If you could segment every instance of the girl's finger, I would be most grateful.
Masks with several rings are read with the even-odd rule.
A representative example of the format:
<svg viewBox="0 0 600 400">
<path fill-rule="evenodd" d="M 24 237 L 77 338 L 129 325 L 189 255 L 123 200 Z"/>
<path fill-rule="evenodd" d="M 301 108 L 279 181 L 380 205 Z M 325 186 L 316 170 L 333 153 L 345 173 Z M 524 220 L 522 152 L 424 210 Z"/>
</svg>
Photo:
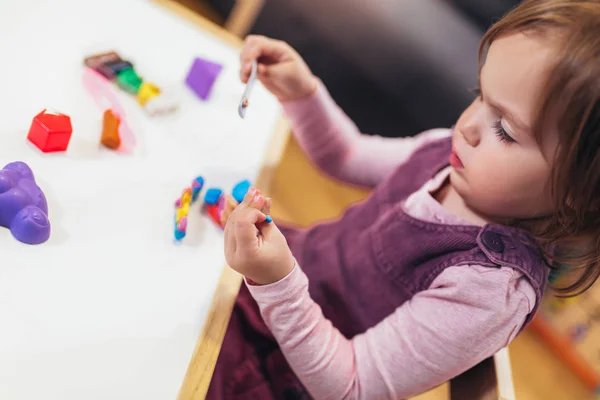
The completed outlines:
<svg viewBox="0 0 600 400">
<path fill-rule="evenodd" d="M 254 187 L 250 187 L 239 206 L 237 207 L 243 208 L 248 207 L 251 203 L 253 198 L 258 191 L 258 189 Z"/>
<path fill-rule="evenodd" d="M 253 197 L 249 205 L 249 207 L 254 208 L 258 210 L 260 210 L 264 207 L 265 201 L 265 199 L 263 195 L 258 191 L 257 191 Z"/>
<path fill-rule="evenodd" d="M 272 222 L 272 217 L 270 216 L 271 204 L 271 198 L 266 198 L 263 206 L 261 211 L 265 214 L 266 218 L 265 222 L 270 223 Z"/>
<path fill-rule="evenodd" d="M 232 210 L 236 208 L 238 204 L 236 200 L 232 195 L 228 194 L 226 197 L 226 206 L 230 208 Z"/>
<path fill-rule="evenodd" d="M 266 215 L 269 215 L 270 213 L 272 199 L 270 198 L 266 198 L 263 206 L 261 211 Z"/>
<path fill-rule="evenodd" d="M 258 236 L 260 232 L 257 227 L 257 225 L 265 221 L 266 217 L 262 212 L 254 208 L 248 208 L 243 210 L 235 221 L 235 231 L 236 249 L 244 251 L 252 250 L 253 251 L 257 249 L 258 243 Z"/>
<path fill-rule="evenodd" d="M 226 258 L 231 257 L 236 252 L 237 248 L 235 237 L 235 232 L 233 232 L 233 228 L 234 222 L 231 214 L 229 219 L 228 219 L 224 229 L 224 234 L 225 254 Z"/>
</svg>

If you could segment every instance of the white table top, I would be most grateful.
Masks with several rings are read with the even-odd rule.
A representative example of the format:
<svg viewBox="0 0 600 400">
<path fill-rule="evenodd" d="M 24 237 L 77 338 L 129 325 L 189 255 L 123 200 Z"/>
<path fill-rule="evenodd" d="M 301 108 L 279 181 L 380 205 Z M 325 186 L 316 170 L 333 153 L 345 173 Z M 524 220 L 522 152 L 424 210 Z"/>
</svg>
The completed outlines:
<svg viewBox="0 0 600 400">
<path fill-rule="evenodd" d="M 157 6 L 140 0 L 106 0 L 93 2 L 72 0 L 32 0 L 0 4 L 0 89 L 0 167 L 17 160 L 28 162 L 48 200 L 52 232 L 49 241 L 36 247 L 17 242 L 7 229 L 0 228 L 0 399 L 34 399 L 171 399 L 176 398 L 224 263 L 222 231 L 199 213 L 199 203 L 190 211 L 188 235 L 180 246 L 173 243 L 173 202 L 196 175 L 203 175 L 208 186 L 218 186 L 228 191 L 238 179 L 254 179 L 281 111 L 277 101 L 258 83 L 254 88 L 245 120 L 238 118 L 237 106 L 244 89 L 238 78 L 238 52 Z M 177 115 L 149 118 L 131 96 L 116 90 L 138 143 L 132 154 L 118 154 L 99 146 L 103 111 L 82 86 L 82 60 L 86 55 L 113 49 L 133 64 L 140 75 L 165 89 L 173 89 L 182 99 Z M 43 154 L 25 139 L 33 117 L 47 106 L 71 116 L 73 133 L 67 153 Z M 225 64 L 209 102 L 199 101 L 183 84 L 187 71 L 196 55 Z"/>
</svg>

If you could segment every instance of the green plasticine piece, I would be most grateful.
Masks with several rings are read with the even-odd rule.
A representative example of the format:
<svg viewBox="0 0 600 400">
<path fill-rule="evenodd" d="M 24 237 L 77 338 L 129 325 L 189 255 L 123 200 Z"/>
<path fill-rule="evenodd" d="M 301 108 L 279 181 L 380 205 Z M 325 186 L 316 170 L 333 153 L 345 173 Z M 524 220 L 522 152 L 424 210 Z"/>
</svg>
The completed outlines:
<svg viewBox="0 0 600 400">
<path fill-rule="evenodd" d="M 120 88 L 125 91 L 132 94 L 137 94 L 143 81 L 141 77 L 139 77 L 133 68 L 128 68 L 121 71 L 117 76 L 117 83 Z"/>
</svg>

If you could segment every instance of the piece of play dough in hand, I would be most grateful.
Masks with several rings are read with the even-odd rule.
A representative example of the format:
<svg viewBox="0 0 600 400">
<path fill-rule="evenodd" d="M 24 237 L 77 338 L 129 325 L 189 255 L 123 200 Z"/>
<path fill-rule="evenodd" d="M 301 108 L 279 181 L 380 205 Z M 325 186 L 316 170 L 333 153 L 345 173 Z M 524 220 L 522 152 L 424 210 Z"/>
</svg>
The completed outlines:
<svg viewBox="0 0 600 400">
<path fill-rule="evenodd" d="M 48 208 L 46 199 L 42 191 L 36 183 L 32 172 L 28 165 L 22 162 L 14 162 L 5 166 L 0 172 L 0 226 L 8 228 L 16 239 L 26 244 L 39 244 L 44 242 L 49 238 L 51 229 L 48 217 Z"/>
</svg>

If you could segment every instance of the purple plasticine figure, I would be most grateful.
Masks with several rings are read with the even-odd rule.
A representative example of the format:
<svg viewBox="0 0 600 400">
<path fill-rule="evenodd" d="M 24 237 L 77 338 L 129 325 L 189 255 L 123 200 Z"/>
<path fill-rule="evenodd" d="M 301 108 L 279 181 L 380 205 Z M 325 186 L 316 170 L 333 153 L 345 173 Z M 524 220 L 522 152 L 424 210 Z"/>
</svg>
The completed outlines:
<svg viewBox="0 0 600 400">
<path fill-rule="evenodd" d="M 44 242 L 49 238 L 51 229 L 48 217 L 48 208 L 46 199 L 42 191 L 36 183 L 32 171 L 26 163 L 17 161 L 6 165 L 0 172 L 0 226 L 9 228 L 12 234 L 17 240 L 29 244 L 39 244 Z"/>
<path fill-rule="evenodd" d="M 202 100 L 207 100 L 209 97 L 213 86 L 223 67 L 222 65 L 200 58 L 196 58 L 192 64 L 185 81 L 187 86 Z"/>
</svg>

